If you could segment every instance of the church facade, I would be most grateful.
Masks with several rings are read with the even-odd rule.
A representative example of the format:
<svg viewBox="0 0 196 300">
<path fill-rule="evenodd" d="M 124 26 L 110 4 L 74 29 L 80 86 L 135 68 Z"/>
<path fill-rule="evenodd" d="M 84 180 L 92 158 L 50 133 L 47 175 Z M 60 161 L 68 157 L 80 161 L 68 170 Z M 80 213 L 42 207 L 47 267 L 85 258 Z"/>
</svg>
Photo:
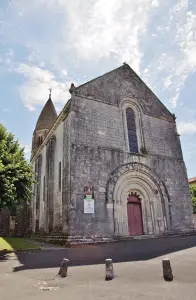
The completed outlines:
<svg viewBox="0 0 196 300">
<path fill-rule="evenodd" d="M 37 182 L 33 187 L 33 194 L 31 204 L 31 232 L 50 234 L 61 233 L 70 236 L 88 237 L 154 235 L 173 232 L 193 230 L 193 214 L 186 169 L 183 159 L 179 136 L 177 132 L 175 118 L 127 64 L 118 68 L 78 87 L 72 85 L 70 89 L 71 97 L 58 117 L 50 96 L 39 117 L 33 136 L 31 162 L 34 170 L 37 174 Z"/>
</svg>

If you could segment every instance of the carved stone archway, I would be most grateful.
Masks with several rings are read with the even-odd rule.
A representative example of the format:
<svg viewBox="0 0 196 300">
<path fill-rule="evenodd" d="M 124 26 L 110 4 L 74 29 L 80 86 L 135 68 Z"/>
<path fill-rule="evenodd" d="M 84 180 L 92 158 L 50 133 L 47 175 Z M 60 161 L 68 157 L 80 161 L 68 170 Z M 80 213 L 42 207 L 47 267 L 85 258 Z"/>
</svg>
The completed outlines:
<svg viewBox="0 0 196 300">
<path fill-rule="evenodd" d="M 150 168 L 140 163 L 129 163 L 119 167 L 112 173 L 107 186 L 107 205 L 110 216 L 110 224 L 113 229 L 115 235 L 120 235 L 127 236 L 128 234 L 127 204 L 127 195 L 136 193 L 141 200 L 144 231 L 144 234 L 156 234 L 170 230 L 170 205 L 166 188 L 157 175 L 152 172 Z"/>
</svg>

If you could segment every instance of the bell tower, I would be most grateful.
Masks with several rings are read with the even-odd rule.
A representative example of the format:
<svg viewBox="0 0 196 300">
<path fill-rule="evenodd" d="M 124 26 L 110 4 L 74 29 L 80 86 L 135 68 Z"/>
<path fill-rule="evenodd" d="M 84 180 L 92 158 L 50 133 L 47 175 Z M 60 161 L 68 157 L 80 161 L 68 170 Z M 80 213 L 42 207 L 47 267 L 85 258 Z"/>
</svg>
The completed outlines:
<svg viewBox="0 0 196 300">
<path fill-rule="evenodd" d="M 51 88 L 50 88 L 49 98 L 42 110 L 37 121 L 33 135 L 32 142 L 32 146 L 31 157 L 32 157 L 43 141 L 57 117 L 57 114 L 53 103 L 51 97 Z"/>
</svg>

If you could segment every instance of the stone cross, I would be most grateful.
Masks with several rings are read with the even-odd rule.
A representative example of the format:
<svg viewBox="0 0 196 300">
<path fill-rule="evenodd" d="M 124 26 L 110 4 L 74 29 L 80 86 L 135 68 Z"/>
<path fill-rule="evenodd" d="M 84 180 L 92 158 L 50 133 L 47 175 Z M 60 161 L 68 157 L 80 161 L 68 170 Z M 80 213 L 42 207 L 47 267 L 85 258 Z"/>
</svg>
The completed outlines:
<svg viewBox="0 0 196 300">
<path fill-rule="evenodd" d="M 50 94 L 49 92 L 49 99 L 51 99 L 51 95 L 52 89 L 50 86 L 49 90 Z"/>
</svg>

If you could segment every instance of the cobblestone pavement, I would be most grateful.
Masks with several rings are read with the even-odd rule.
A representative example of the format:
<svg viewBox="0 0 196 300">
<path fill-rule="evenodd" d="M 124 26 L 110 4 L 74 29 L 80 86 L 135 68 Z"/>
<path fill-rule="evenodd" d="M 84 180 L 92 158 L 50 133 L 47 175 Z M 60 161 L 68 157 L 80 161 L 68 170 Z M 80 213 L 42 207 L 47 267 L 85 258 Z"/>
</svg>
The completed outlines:
<svg viewBox="0 0 196 300">
<path fill-rule="evenodd" d="M 165 254 L 161 256 L 155 255 L 155 248 L 154 251 L 154 258 L 134 261 L 114 263 L 115 278 L 111 281 L 105 282 L 105 267 L 103 263 L 95 265 L 71 266 L 68 270 L 68 277 L 61 279 L 56 276 L 58 272 L 59 268 L 38 268 L 15 269 L 19 272 L 13 272 L 13 268 L 21 266 L 16 254 L 10 254 L 1 259 L 0 264 L 0 291 L 1 299 L 15 300 L 48 299 L 84 300 L 92 299 L 133 300 L 131 299 L 148 300 L 161 299 L 168 300 L 178 300 L 176 299 L 191 300 L 196 298 L 196 247 L 189 244 L 194 244 L 195 236 L 183 238 L 166 239 L 162 246 L 165 250 Z M 91 250 L 95 254 L 98 250 L 109 254 L 109 248 L 111 256 L 116 246 L 113 244 L 96 247 L 90 247 L 78 249 L 66 249 L 68 250 L 75 254 L 74 258 L 79 257 L 79 253 L 85 252 L 89 255 Z M 166 257 L 170 259 L 174 276 L 173 282 L 165 282 L 162 277 L 162 267 L 161 260 Z M 145 252 L 144 243 L 137 243 L 139 253 Z M 54 250 L 53 254 L 57 259 L 62 250 Z M 27 266 L 28 259 L 36 259 L 37 256 L 33 256 L 29 255 L 25 256 Z M 127 249 L 131 249 L 135 247 L 133 242 L 128 242 Z M 36 251 L 37 255 L 39 254 L 42 258 L 47 251 L 40 252 Z M 150 241 L 145 241 L 147 253 Z M 173 248 L 174 241 L 177 245 L 179 251 Z M 126 245 L 120 242 L 117 247 L 122 247 Z M 170 252 L 168 247 L 166 251 L 165 243 L 171 247 Z M 186 243 L 188 249 L 184 248 Z M 117 254 L 122 255 L 123 251 Z M 181 251 L 179 246 L 181 243 Z"/>
</svg>

